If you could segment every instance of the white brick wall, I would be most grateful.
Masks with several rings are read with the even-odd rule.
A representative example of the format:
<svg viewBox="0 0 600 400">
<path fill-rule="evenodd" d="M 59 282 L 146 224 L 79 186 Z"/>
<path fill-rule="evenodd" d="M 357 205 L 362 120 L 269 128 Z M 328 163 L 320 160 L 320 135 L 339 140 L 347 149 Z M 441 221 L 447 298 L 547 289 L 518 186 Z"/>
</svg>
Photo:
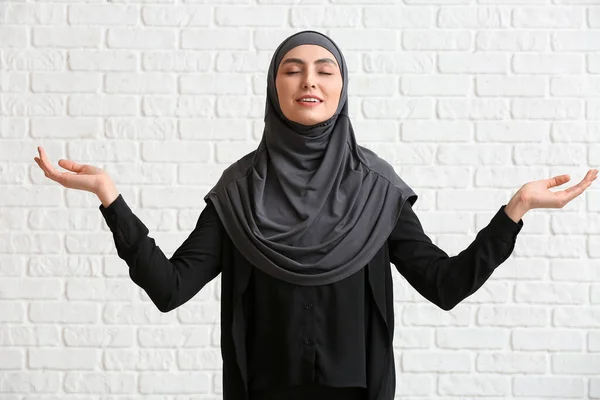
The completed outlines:
<svg viewBox="0 0 600 400">
<path fill-rule="evenodd" d="M 307 27 L 328 33 L 343 47 L 351 74 L 350 108 L 359 141 L 395 165 L 399 174 L 421 195 L 416 209 L 429 236 L 452 256 L 460 251 L 524 182 L 569 172 L 574 182 L 600 162 L 600 0 L 404 0 L 256 0 L 56 0 L 4 0 L 0 4 L 0 400 L 110 400 L 142 398 L 151 400 L 218 399 L 222 395 L 219 345 L 219 277 L 179 310 L 163 315 L 129 278 L 126 264 L 117 257 L 112 238 L 98 210 L 99 201 L 93 194 L 68 190 L 45 178 L 33 160 L 38 145 L 43 145 L 55 166 L 60 157 L 104 167 L 165 253 L 171 255 L 195 226 L 206 193 L 227 165 L 255 148 L 261 136 L 267 66 L 275 46 L 287 35 Z M 562 210 L 535 211 L 528 213 L 514 253 L 479 291 L 448 313 L 423 300 L 395 270 L 397 399 L 600 399 L 600 193 L 597 184 Z"/>
</svg>

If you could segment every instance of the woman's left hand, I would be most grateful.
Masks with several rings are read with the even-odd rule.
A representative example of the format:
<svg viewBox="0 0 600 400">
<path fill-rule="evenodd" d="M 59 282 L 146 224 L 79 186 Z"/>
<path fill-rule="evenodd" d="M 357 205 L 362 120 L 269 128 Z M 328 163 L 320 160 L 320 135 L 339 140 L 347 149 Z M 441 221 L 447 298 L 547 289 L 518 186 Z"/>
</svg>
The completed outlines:
<svg viewBox="0 0 600 400">
<path fill-rule="evenodd" d="M 529 210 L 537 208 L 562 208 L 572 200 L 584 192 L 598 176 L 598 169 L 590 169 L 581 182 L 564 190 L 552 192 L 550 188 L 562 185 L 570 181 L 570 176 L 567 174 L 561 175 L 548 179 L 544 179 L 527 183 L 520 188 L 510 201 L 505 208 L 506 213 L 514 220 L 519 221 L 524 214 Z"/>
</svg>

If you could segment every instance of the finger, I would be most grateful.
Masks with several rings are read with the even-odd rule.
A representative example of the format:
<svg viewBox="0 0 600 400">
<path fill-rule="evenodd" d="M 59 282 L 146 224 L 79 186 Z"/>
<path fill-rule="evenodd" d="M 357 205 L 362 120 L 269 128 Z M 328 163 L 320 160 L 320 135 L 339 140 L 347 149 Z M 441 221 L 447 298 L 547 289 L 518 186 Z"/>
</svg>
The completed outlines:
<svg viewBox="0 0 600 400">
<path fill-rule="evenodd" d="M 43 166 L 42 167 L 41 162 L 39 158 L 35 157 L 34 156 L 34 160 L 36 163 L 40 168 L 41 169 L 44 171 Z"/>
<path fill-rule="evenodd" d="M 582 181 L 586 181 L 590 180 L 594 178 L 594 176 L 597 176 L 597 170 L 591 169 L 586 173 L 586 174 L 582 180 Z"/>
<path fill-rule="evenodd" d="M 54 174 L 55 170 L 50 163 L 50 162 L 44 150 L 40 145 L 38 149 L 40 155 L 40 159 L 45 171 L 46 172 L 51 175 Z"/>
<path fill-rule="evenodd" d="M 72 160 L 60 159 L 58 162 L 59 165 L 64 168 L 71 171 L 79 173 L 84 168 L 84 164 L 80 164 L 73 161 Z"/>
<path fill-rule="evenodd" d="M 570 180 L 570 176 L 568 174 L 564 174 L 562 175 L 556 176 L 546 180 L 547 187 L 549 188 L 562 185 Z"/>
<path fill-rule="evenodd" d="M 47 177 L 50 175 L 49 171 L 43 163 L 41 159 L 37 157 L 34 157 L 34 160 Z"/>
<path fill-rule="evenodd" d="M 45 176 L 49 178 L 58 183 L 65 185 L 65 177 L 66 173 L 61 172 L 57 170 L 51 165 L 45 152 L 41 146 L 38 149 L 40 156 L 38 164 L 44 170 Z"/>
<path fill-rule="evenodd" d="M 579 187 L 583 186 L 583 190 L 585 190 L 598 176 L 598 170 L 589 170 L 588 172 L 582 181 L 576 185 L 570 188 L 566 189 L 566 192 L 570 193 L 570 192 Z"/>
<path fill-rule="evenodd" d="M 567 203 L 571 201 L 580 195 L 591 185 L 591 181 L 586 181 L 588 182 L 583 182 L 579 184 L 565 190 L 555 193 L 562 199 L 560 200 Z"/>
<path fill-rule="evenodd" d="M 577 190 L 583 187 L 587 187 L 588 183 L 592 181 L 587 181 L 585 180 L 565 190 L 566 193 L 570 193 L 575 190 Z"/>
<path fill-rule="evenodd" d="M 598 176 L 598 169 L 590 169 L 586 175 L 586 178 L 594 180 L 593 179 Z"/>
</svg>

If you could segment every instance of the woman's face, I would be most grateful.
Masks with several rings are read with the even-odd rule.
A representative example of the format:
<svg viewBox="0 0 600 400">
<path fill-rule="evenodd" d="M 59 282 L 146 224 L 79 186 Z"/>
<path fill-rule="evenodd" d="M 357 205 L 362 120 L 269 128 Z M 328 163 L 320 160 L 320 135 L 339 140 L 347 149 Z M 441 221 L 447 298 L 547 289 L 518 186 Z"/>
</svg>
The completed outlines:
<svg viewBox="0 0 600 400">
<path fill-rule="evenodd" d="M 287 119 L 303 125 L 313 125 L 330 119 L 337 109 L 341 94 L 343 81 L 340 69 L 332 53 L 319 45 L 301 45 L 292 49 L 283 57 L 278 69 L 276 79 L 276 89 L 281 110 Z"/>
</svg>

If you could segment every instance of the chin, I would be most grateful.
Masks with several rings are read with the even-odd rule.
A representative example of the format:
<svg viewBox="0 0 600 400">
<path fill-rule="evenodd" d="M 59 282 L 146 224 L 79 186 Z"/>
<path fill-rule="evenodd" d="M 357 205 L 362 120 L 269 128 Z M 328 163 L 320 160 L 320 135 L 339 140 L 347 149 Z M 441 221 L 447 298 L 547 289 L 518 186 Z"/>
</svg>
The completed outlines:
<svg viewBox="0 0 600 400">
<path fill-rule="evenodd" d="M 318 124 L 324 121 L 326 121 L 322 119 L 312 119 L 308 120 L 301 120 L 297 123 L 299 123 L 303 125 L 310 126 Z"/>
<path fill-rule="evenodd" d="M 308 117 L 306 116 L 299 116 L 299 117 L 291 119 L 292 118 L 289 119 L 297 123 L 308 126 L 315 125 L 323 122 L 327 120 L 328 118 L 313 116 Z"/>
</svg>

